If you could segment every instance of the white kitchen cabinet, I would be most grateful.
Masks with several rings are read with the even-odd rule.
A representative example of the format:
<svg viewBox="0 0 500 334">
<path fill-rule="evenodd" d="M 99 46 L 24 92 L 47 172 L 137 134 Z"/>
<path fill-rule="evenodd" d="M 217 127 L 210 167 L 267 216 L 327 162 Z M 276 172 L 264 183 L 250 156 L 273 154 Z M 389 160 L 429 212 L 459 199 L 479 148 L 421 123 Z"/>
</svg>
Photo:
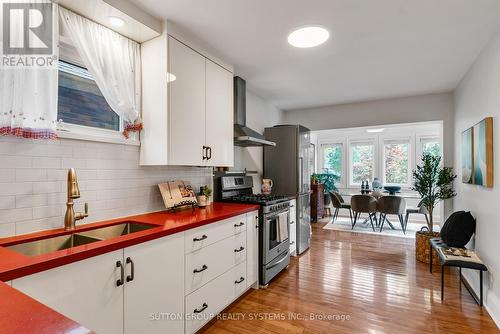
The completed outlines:
<svg viewBox="0 0 500 334">
<path fill-rule="evenodd" d="M 143 44 L 142 53 L 143 98 L 142 107 L 143 118 L 145 126 L 141 133 L 141 146 L 140 165 L 175 165 L 232 167 L 234 162 L 233 125 L 233 74 L 177 39 L 165 34 Z"/>
<path fill-rule="evenodd" d="M 185 264 L 185 289 L 187 294 L 201 287 L 211 280 L 225 272 L 236 265 L 246 260 L 246 232 L 243 232 L 229 237 L 199 250 L 186 255 Z"/>
<path fill-rule="evenodd" d="M 121 277 L 120 269 L 116 265 L 119 260 L 123 266 L 123 249 L 112 252 L 17 279 L 13 280 L 13 287 L 97 333 L 123 334 L 123 305 L 124 295 L 123 286 L 117 286 L 117 282 Z"/>
<path fill-rule="evenodd" d="M 143 333 L 184 333 L 184 319 L 173 320 L 161 317 L 167 314 L 182 314 L 184 307 L 184 292 L 182 288 L 184 281 L 184 255 L 182 251 L 184 244 L 184 234 L 180 233 L 133 246 L 14 280 L 13 287 L 19 290 L 97 333 L 126 334 Z M 121 269 L 117 264 L 123 265 L 124 275 L 123 284 L 117 283 L 121 278 Z"/>
<path fill-rule="evenodd" d="M 162 318 L 162 314 L 166 313 L 180 315 L 184 309 L 184 293 L 182 287 L 184 283 L 184 277 L 182 269 L 184 265 L 182 250 L 184 246 L 184 239 L 183 232 L 130 247 L 124 249 L 124 259 L 126 266 L 124 293 L 124 334 L 147 333 L 182 333 L 184 329 L 184 322 L 182 318 L 174 319 Z M 132 277 L 132 263 L 134 268 Z"/>
<path fill-rule="evenodd" d="M 245 283 L 246 262 L 243 262 L 218 277 L 199 289 L 186 296 L 186 306 L 185 311 L 186 319 L 186 334 L 190 334 L 194 333 L 214 317 L 221 311 L 241 295 L 246 289 L 243 290 L 241 286 Z M 243 282 L 240 278 L 244 278 Z"/>
<path fill-rule="evenodd" d="M 259 251 L 258 247 L 259 239 L 259 219 L 258 210 L 247 214 L 247 287 L 254 285 L 258 282 Z"/>
<path fill-rule="evenodd" d="M 233 124 L 233 74 L 217 64 L 207 59 L 206 62 L 206 117 L 205 144 L 208 148 L 210 155 L 208 160 L 206 160 L 206 165 L 211 166 L 228 167 L 233 166 L 234 145 Z"/>
<path fill-rule="evenodd" d="M 219 221 L 215 224 L 210 224 L 193 229 L 185 232 L 185 253 L 187 254 L 192 252 L 201 250 L 203 248 L 213 244 L 228 237 L 239 234 L 247 230 L 246 223 L 246 214 Z"/>
<path fill-rule="evenodd" d="M 205 72 L 206 60 L 203 56 L 177 40 L 170 37 L 168 47 L 169 74 L 175 76 L 176 80 L 169 83 L 169 106 L 168 110 L 169 120 L 169 144 L 168 148 L 169 156 L 169 164 L 174 165 L 194 165 L 199 166 L 204 165 L 206 159 L 203 159 L 205 142 L 205 87 L 206 76 Z"/>
</svg>

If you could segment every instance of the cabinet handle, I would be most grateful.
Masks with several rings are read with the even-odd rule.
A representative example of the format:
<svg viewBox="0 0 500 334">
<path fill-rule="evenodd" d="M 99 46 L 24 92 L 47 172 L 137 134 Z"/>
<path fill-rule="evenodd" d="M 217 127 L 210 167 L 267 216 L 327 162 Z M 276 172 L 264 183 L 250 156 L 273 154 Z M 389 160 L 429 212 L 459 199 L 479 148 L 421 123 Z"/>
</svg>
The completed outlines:
<svg viewBox="0 0 500 334">
<path fill-rule="evenodd" d="M 295 243 L 295 241 L 293 241 L 289 243 L 291 244 L 289 245 L 294 245 Z"/>
<path fill-rule="evenodd" d="M 208 148 L 207 146 L 203 146 L 203 155 L 202 153 L 203 160 L 208 160 L 207 153 L 207 148 Z"/>
<path fill-rule="evenodd" d="M 208 238 L 206 235 L 203 235 L 199 238 L 195 237 L 194 239 L 193 237 L 193 242 L 197 242 L 202 241 Z"/>
<path fill-rule="evenodd" d="M 124 284 L 124 269 L 123 265 L 121 261 L 117 261 L 116 264 L 116 268 L 120 268 L 121 275 L 120 276 L 120 280 L 119 278 L 116 282 L 116 286 L 120 286 Z"/>
<path fill-rule="evenodd" d="M 199 313 L 203 312 L 207 307 L 208 309 L 208 307 L 207 303 L 203 303 L 202 308 L 198 309 L 196 309 L 192 312 L 195 313 Z"/>
<path fill-rule="evenodd" d="M 239 249 L 235 249 L 234 252 L 237 253 L 243 251 L 245 248 L 242 246 L 241 245 Z"/>
<path fill-rule="evenodd" d="M 241 222 L 237 224 L 234 224 L 234 227 L 240 227 L 245 225 L 244 222 Z"/>
<path fill-rule="evenodd" d="M 208 266 L 207 265 L 203 265 L 201 269 L 195 269 L 194 268 L 193 273 L 200 273 L 208 269 Z"/>
<path fill-rule="evenodd" d="M 238 284 L 242 283 L 245 279 L 244 277 L 240 277 L 240 279 L 235 281 L 235 282 L 233 283 Z"/>
<path fill-rule="evenodd" d="M 212 157 L 212 152 L 211 147 L 207 147 L 208 151 L 208 155 L 207 160 L 210 160 Z"/>
<path fill-rule="evenodd" d="M 126 262 L 126 263 L 131 265 L 131 274 L 126 276 L 126 282 L 130 282 L 130 281 L 134 280 L 135 276 L 134 262 L 132 261 L 130 257 L 127 257 Z"/>
<path fill-rule="evenodd" d="M 295 221 L 291 221 L 293 222 L 290 222 L 290 226 L 291 225 L 295 224 Z"/>
</svg>

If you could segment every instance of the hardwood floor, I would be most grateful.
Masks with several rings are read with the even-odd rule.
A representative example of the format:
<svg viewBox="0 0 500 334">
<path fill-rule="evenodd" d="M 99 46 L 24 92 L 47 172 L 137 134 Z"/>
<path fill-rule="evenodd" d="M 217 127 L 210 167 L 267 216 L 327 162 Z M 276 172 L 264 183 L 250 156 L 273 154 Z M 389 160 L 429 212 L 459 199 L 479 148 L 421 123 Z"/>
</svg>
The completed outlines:
<svg viewBox="0 0 500 334">
<path fill-rule="evenodd" d="M 265 289 L 253 290 L 227 309 L 220 317 L 227 317 L 213 322 L 211 326 L 203 329 L 203 333 L 371 333 L 494 333 L 500 332 L 484 308 L 478 306 L 464 287 L 459 285 L 458 275 L 454 269 L 447 269 L 445 277 L 445 301 L 440 301 L 440 271 L 438 266 L 431 276 L 426 265 L 415 261 L 413 239 L 378 236 L 321 229 L 324 223 L 313 224 L 313 236 L 310 250 L 299 258 L 295 257 L 287 270 L 282 273 Z M 337 319 L 307 320 L 311 313 L 317 316 L 339 316 Z M 299 313 L 303 318 L 293 319 Z"/>
</svg>

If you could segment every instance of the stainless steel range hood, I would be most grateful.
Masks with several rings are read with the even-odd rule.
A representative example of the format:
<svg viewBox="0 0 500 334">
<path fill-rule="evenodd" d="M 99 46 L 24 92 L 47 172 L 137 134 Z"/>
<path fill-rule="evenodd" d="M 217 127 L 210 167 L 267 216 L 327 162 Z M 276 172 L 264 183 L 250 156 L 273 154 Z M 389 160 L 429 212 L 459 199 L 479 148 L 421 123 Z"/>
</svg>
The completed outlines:
<svg viewBox="0 0 500 334">
<path fill-rule="evenodd" d="M 239 77 L 234 77 L 234 118 L 235 122 L 234 127 L 234 144 L 237 146 L 249 147 L 254 146 L 276 146 L 276 143 L 266 140 L 264 136 L 246 126 L 246 84 L 245 80 Z"/>
</svg>

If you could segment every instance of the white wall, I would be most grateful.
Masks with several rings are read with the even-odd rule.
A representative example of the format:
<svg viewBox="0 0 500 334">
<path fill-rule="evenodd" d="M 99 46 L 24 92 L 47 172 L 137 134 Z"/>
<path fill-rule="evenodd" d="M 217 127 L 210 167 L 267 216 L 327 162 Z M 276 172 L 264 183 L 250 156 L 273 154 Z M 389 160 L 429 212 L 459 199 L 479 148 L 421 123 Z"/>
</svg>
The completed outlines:
<svg viewBox="0 0 500 334">
<path fill-rule="evenodd" d="M 444 93 L 373 101 L 330 106 L 326 107 L 302 110 L 292 110 L 284 112 L 284 123 L 294 123 L 303 125 L 313 130 L 322 130 L 394 124 L 442 120 L 444 131 L 444 163 L 450 167 L 453 163 L 453 95 L 449 93 Z"/>
<path fill-rule="evenodd" d="M 454 200 L 454 210 L 470 210 L 477 220 L 476 234 L 472 244 L 488 267 L 489 271 L 485 292 L 486 296 L 486 308 L 500 327 L 500 257 L 498 253 L 498 246 L 500 239 L 500 227 L 498 206 L 500 198 L 500 178 L 498 167 L 500 163 L 500 127 L 498 123 L 500 112 L 500 32 L 498 32 L 481 54 L 464 78 L 457 89 L 454 96 L 455 106 L 455 166 L 461 166 L 461 132 L 488 116 L 492 116 L 494 120 L 494 164 L 496 168 L 496 178 L 493 188 L 489 189 L 484 187 L 466 184 L 457 181 L 456 186 L 458 195 Z M 476 272 L 466 272 L 466 276 L 476 290 L 480 291 Z M 458 170 L 458 180 L 461 180 L 461 171 Z"/>
<path fill-rule="evenodd" d="M 72 167 L 76 169 L 82 198 L 76 200 L 75 210 L 82 211 L 84 202 L 89 202 L 89 217 L 77 224 L 88 223 L 111 218 L 161 210 L 165 209 L 157 184 L 169 180 L 178 179 L 191 181 L 195 191 L 203 184 L 212 184 L 212 170 L 208 168 L 184 167 L 139 167 L 139 146 L 134 146 L 63 139 L 55 141 L 38 141 L 8 137 L 0 137 L 0 237 L 22 234 L 45 229 L 59 228 L 63 226 L 65 209 L 67 170 Z"/>
<path fill-rule="evenodd" d="M 260 133 L 264 133 L 264 128 L 283 123 L 283 112 L 255 94 L 247 90 L 246 101 L 246 118 L 247 126 Z M 260 193 L 260 188 L 263 170 L 263 147 L 247 147 L 249 148 L 235 146 L 234 163 L 235 163 L 234 170 L 241 170 L 245 168 L 252 171 L 258 171 L 258 175 L 254 175 L 254 192 Z"/>
</svg>

